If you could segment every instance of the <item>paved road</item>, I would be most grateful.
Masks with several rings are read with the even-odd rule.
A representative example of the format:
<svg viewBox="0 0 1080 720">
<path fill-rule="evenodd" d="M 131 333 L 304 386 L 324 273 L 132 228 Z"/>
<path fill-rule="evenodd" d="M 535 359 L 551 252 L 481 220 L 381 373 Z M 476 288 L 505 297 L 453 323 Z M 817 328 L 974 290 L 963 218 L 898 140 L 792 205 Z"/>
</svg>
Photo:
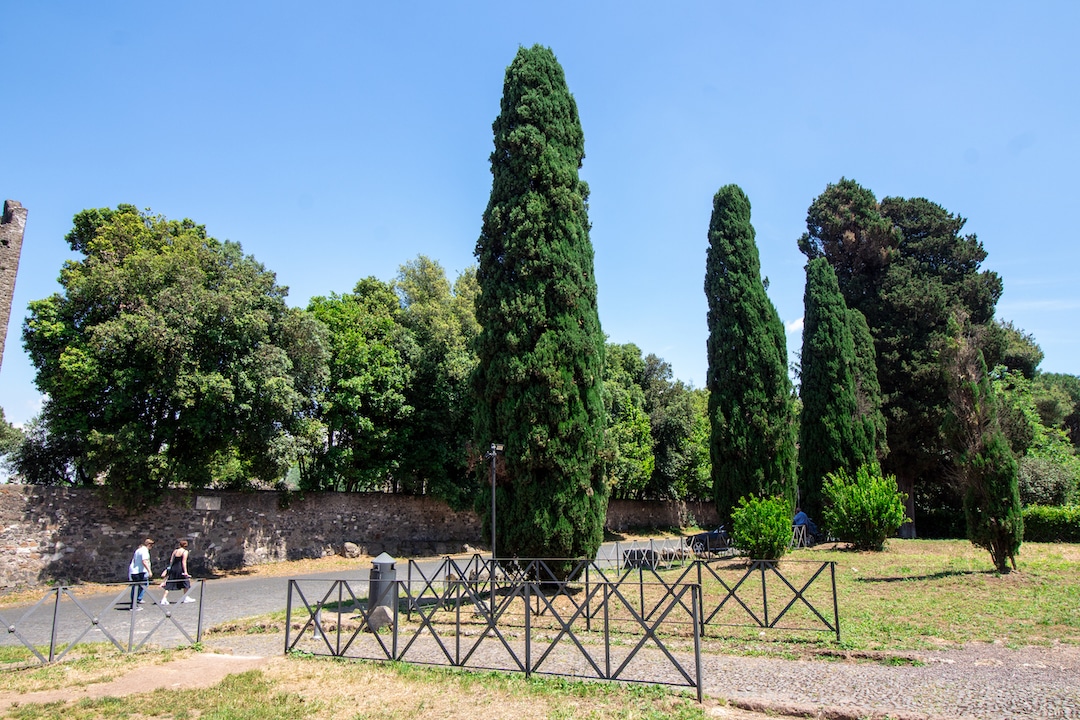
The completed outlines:
<svg viewBox="0 0 1080 720">
<path fill-rule="evenodd" d="M 76 587 L 57 602 L 43 590 L 44 603 L 0 608 L 0 624 L 9 631 L 0 635 L 0 645 L 25 644 L 48 647 L 54 630 L 53 615 L 56 610 L 56 645 L 62 647 L 72 642 L 99 642 L 111 637 L 120 645 L 134 647 L 145 641 L 160 645 L 186 644 L 195 637 L 200 618 L 203 629 L 243 618 L 286 610 L 290 577 L 228 577 L 195 583 L 191 594 L 201 602 L 163 606 L 157 604 L 162 594 L 155 581 L 151 583 L 146 602 L 138 612 L 131 613 L 128 588 L 125 584 L 109 585 L 105 591 L 89 593 Z M 348 580 L 354 592 L 366 594 L 372 564 L 370 560 L 357 560 L 356 570 L 338 570 L 294 576 L 310 601 L 326 592 L 326 580 Z M 678 539 L 605 544 L 598 551 L 597 562 L 614 566 L 629 551 L 661 553 L 678 547 Z M 420 572 L 430 580 L 442 564 L 443 559 L 422 559 L 413 566 L 412 583 L 423 583 Z M 410 563 L 406 560 L 395 563 L 398 581 L 409 581 Z M 469 564 L 470 556 L 458 556 L 454 559 L 462 566 Z M 174 591 L 168 595 L 174 603 L 181 595 Z"/>
</svg>

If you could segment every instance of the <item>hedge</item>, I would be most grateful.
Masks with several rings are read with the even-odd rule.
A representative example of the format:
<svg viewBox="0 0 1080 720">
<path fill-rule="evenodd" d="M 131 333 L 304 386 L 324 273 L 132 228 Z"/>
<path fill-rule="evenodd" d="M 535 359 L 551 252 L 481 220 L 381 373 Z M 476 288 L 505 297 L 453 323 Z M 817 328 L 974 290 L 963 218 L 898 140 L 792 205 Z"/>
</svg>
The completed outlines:
<svg viewBox="0 0 1080 720">
<path fill-rule="evenodd" d="M 1030 506 L 1023 509 L 1024 526 L 1024 541 L 1031 542 L 1059 542 L 1080 543 L 1080 506 Z"/>
</svg>

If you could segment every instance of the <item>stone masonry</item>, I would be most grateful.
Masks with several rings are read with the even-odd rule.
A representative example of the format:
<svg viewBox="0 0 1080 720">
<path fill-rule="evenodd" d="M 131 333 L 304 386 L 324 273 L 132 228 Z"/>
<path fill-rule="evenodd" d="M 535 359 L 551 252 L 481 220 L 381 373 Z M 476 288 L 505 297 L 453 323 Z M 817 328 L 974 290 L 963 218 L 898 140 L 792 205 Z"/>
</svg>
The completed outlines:
<svg viewBox="0 0 1080 720">
<path fill-rule="evenodd" d="M 0 365 L 2 365 L 4 348 L 19 261 L 21 252 L 27 214 L 27 210 L 19 202 L 6 199 L 0 221 Z"/>
<path fill-rule="evenodd" d="M 386 552 L 398 557 L 452 554 L 465 551 L 467 545 L 484 545 L 479 517 L 471 511 L 455 511 L 432 497 L 350 493 L 309 493 L 302 495 L 265 492 L 172 491 L 159 504 L 132 513 L 103 503 L 93 489 L 11 485 L 0 485 L 0 589 L 73 581 L 113 582 L 126 580 L 126 567 L 133 551 L 148 535 L 156 540 L 151 561 L 159 570 L 180 537 L 189 540 L 190 568 L 197 575 L 271 562 L 343 554 L 346 542 L 355 544 L 363 554 L 374 556 Z M 673 527 L 693 519 L 704 526 L 715 521 L 715 509 L 705 504 L 611 501 L 607 527 L 615 532 L 648 527 Z"/>
</svg>

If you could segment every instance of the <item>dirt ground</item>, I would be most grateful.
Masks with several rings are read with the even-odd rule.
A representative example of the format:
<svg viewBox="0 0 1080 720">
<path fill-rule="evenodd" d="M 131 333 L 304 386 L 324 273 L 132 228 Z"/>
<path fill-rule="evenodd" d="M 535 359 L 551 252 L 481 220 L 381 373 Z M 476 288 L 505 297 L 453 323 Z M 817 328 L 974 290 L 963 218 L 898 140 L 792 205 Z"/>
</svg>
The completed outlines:
<svg viewBox="0 0 1080 720">
<path fill-rule="evenodd" d="M 266 666 L 272 662 L 284 662 L 284 657 L 242 656 L 211 653 L 204 653 L 162 664 L 138 668 L 109 681 L 82 686 L 27 693 L 0 693 L 0 710 L 5 710 L 16 704 L 78 701 L 84 698 L 123 697 L 131 694 L 149 692 L 161 688 L 177 688 L 210 687 L 220 682 L 228 675 Z"/>
<path fill-rule="evenodd" d="M 164 663 L 138 668 L 106 682 L 61 689 L 27 693 L 0 693 L 0 714 L 15 706 L 33 703 L 77 702 L 85 698 L 123 697 L 138 693 L 148 693 L 158 689 L 182 688 L 186 689 L 211 687 L 222 681 L 229 675 L 255 669 L 261 669 L 272 675 L 289 675 L 287 668 L 288 659 L 284 656 L 235 655 L 211 652 L 194 655 Z M 767 718 L 783 720 L 776 712 L 758 713 L 720 704 L 707 698 L 704 710 L 708 716 L 733 720 L 763 720 Z M 312 692 L 325 693 L 325 688 L 312 688 Z M 305 689 L 289 688 L 302 693 Z M 500 717 L 497 712 L 492 717 L 496 720 Z"/>
</svg>

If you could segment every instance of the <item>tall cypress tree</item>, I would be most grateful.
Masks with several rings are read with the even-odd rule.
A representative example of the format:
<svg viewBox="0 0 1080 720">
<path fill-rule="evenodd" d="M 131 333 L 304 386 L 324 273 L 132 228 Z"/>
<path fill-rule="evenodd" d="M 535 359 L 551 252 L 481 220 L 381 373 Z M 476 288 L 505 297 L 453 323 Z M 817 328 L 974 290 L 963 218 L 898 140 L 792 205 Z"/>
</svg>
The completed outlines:
<svg viewBox="0 0 1080 720">
<path fill-rule="evenodd" d="M 762 278 L 754 230 L 750 222 L 750 201 L 737 185 L 727 185 L 716 192 L 710 225 L 705 284 L 708 306 L 708 365 L 709 413 L 712 430 L 710 449 L 714 490 L 720 517 L 729 518 L 740 497 L 754 495 L 783 496 L 794 506 L 796 490 L 795 469 L 795 438 L 791 380 L 787 373 L 785 330 L 773 305 L 768 299 Z"/>
<path fill-rule="evenodd" d="M 822 508 L 821 488 L 824 475 L 842 469 L 853 476 L 860 465 L 874 460 L 873 438 L 868 438 L 859 416 L 855 378 L 856 356 L 846 305 L 840 291 L 835 272 L 825 258 L 816 258 L 807 263 L 806 274 L 800 396 L 802 401 L 799 441 L 799 479 L 802 507 L 812 516 L 819 515 Z"/>
<path fill-rule="evenodd" d="M 475 441 L 483 449 L 493 442 L 505 444 L 504 465 L 498 480 L 496 518 L 498 556 L 562 558 L 593 557 L 601 542 L 608 495 L 602 463 L 604 416 L 602 374 L 604 342 L 597 311 L 597 295 L 587 213 L 588 186 L 577 175 L 584 156 L 584 142 L 576 104 L 567 87 L 562 69 L 550 48 L 521 48 L 506 72 L 500 113 L 493 124 L 495 149 L 490 157 L 493 185 L 475 252 L 479 262 L 477 317 L 482 329 L 477 344 L 479 363 L 473 379 L 478 402 L 475 424 Z M 490 524 L 490 493 L 478 497 L 477 508 Z"/>
<path fill-rule="evenodd" d="M 854 374 L 858 420 L 862 426 L 864 435 L 875 453 L 873 459 L 879 462 L 885 458 L 888 452 L 886 420 L 882 410 L 883 400 L 877 372 L 877 356 L 873 338 L 864 315 L 854 308 L 848 308 L 847 313 L 849 328 L 852 336 L 855 354 Z"/>
</svg>

